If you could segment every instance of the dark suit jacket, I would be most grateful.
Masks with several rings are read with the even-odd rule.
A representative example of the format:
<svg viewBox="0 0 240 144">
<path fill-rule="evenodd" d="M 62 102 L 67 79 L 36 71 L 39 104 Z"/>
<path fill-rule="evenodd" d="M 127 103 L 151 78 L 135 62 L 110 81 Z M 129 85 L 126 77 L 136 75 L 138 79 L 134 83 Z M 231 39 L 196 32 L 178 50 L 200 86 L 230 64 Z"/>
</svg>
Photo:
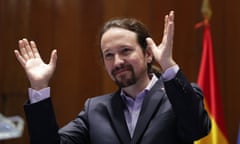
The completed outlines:
<svg viewBox="0 0 240 144">
<path fill-rule="evenodd" d="M 30 134 L 31 144 L 54 144 L 58 143 L 65 144 L 192 144 L 194 140 L 196 140 L 208 134 L 211 127 L 211 123 L 207 113 L 204 109 L 202 91 L 195 85 L 191 86 L 181 72 L 179 71 L 174 79 L 164 83 L 161 79 L 155 84 L 145 97 L 133 137 L 131 138 L 128 131 L 127 125 L 125 121 L 123 110 L 125 106 L 120 96 L 118 91 L 114 93 L 88 99 L 85 104 L 84 110 L 81 111 L 77 117 L 61 129 L 58 129 L 53 110 L 51 100 L 50 98 L 34 104 L 26 104 L 24 107 Z"/>
</svg>

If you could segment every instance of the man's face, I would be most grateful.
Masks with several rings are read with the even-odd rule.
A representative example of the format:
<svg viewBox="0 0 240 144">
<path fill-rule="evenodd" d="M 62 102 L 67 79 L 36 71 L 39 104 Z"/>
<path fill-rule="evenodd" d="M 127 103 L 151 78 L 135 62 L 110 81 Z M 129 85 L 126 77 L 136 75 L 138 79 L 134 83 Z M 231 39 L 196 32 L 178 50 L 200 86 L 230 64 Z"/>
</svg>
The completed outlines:
<svg viewBox="0 0 240 144">
<path fill-rule="evenodd" d="M 126 87 L 130 86 L 137 83 L 137 82 L 141 82 L 142 78 L 147 76 L 147 63 L 151 61 L 152 57 L 148 52 L 144 54 L 140 46 L 137 41 L 137 37 L 135 33 L 131 31 L 125 29 L 119 28 L 113 27 L 115 28 L 111 28 L 105 32 L 102 36 L 101 43 L 101 48 L 105 67 L 108 73 L 112 80 L 114 80 L 118 86 L 123 88 Z"/>
</svg>

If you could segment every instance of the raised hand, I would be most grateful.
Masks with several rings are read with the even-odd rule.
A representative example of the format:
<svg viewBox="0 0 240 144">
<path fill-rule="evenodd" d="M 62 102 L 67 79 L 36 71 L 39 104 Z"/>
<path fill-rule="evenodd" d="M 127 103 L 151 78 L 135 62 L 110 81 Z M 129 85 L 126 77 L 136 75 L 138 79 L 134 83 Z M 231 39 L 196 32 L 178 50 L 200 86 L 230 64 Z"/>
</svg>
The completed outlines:
<svg viewBox="0 0 240 144">
<path fill-rule="evenodd" d="M 23 40 L 19 40 L 19 50 L 14 50 L 16 57 L 24 69 L 30 82 L 32 88 L 36 90 L 40 90 L 40 89 L 48 87 L 48 85 L 49 81 L 52 76 L 56 66 L 57 56 L 57 51 L 55 50 L 52 51 L 50 60 L 49 64 L 45 64 L 42 59 L 38 51 L 38 50 L 34 41 L 32 41 L 29 43 L 27 39 L 21 39 Z"/>
<path fill-rule="evenodd" d="M 174 60 L 173 61 L 172 52 L 173 43 L 174 29 L 174 11 L 172 11 L 169 13 L 170 14 L 165 16 L 164 32 L 163 35 L 162 42 L 157 46 L 154 41 L 150 38 L 147 38 L 148 47 L 151 48 L 152 51 L 155 59 L 160 65 L 163 71 L 164 71 L 168 68 L 176 64 Z"/>
</svg>

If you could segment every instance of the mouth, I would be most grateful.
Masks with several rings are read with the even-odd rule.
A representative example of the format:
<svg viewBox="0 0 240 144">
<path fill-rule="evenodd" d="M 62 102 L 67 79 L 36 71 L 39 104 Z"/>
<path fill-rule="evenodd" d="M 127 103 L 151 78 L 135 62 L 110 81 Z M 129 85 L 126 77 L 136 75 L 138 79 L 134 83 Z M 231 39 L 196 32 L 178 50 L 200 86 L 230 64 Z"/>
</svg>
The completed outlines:
<svg viewBox="0 0 240 144">
<path fill-rule="evenodd" d="M 130 71 L 126 68 L 122 68 L 122 69 L 117 70 L 113 72 L 113 75 L 116 76 L 128 71 Z"/>
<path fill-rule="evenodd" d="M 129 64 L 124 64 L 126 65 L 122 65 L 118 67 L 115 67 L 111 72 L 112 76 L 114 76 L 115 77 L 121 75 L 119 76 L 126 74 L 128 72 L 133 72 L 133 67 Z"/>
</svg>

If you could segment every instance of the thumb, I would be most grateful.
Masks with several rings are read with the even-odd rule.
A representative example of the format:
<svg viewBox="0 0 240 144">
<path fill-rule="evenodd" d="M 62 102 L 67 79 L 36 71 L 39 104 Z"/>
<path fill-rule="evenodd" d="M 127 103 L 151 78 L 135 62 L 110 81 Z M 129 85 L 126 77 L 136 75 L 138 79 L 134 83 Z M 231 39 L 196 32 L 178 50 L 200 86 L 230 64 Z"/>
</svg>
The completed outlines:
<svg viewBox="0 0 240 144">
<path fill-rule="evenodd" d="M 156 45 L 152 38 L 148 37 L 147 39 L 146 37 L 147 47 L 149 47 L 153 52 L 155 50 L 156 46 Z"/>
<path fill-rule="evenodd" d="M 51 54 L 51 58 L 50 59 L 49 64 L 55 67 L 56 66 L 57 58 L 57 51 L 58 50 L 54 49 Z"/>
</svg>

